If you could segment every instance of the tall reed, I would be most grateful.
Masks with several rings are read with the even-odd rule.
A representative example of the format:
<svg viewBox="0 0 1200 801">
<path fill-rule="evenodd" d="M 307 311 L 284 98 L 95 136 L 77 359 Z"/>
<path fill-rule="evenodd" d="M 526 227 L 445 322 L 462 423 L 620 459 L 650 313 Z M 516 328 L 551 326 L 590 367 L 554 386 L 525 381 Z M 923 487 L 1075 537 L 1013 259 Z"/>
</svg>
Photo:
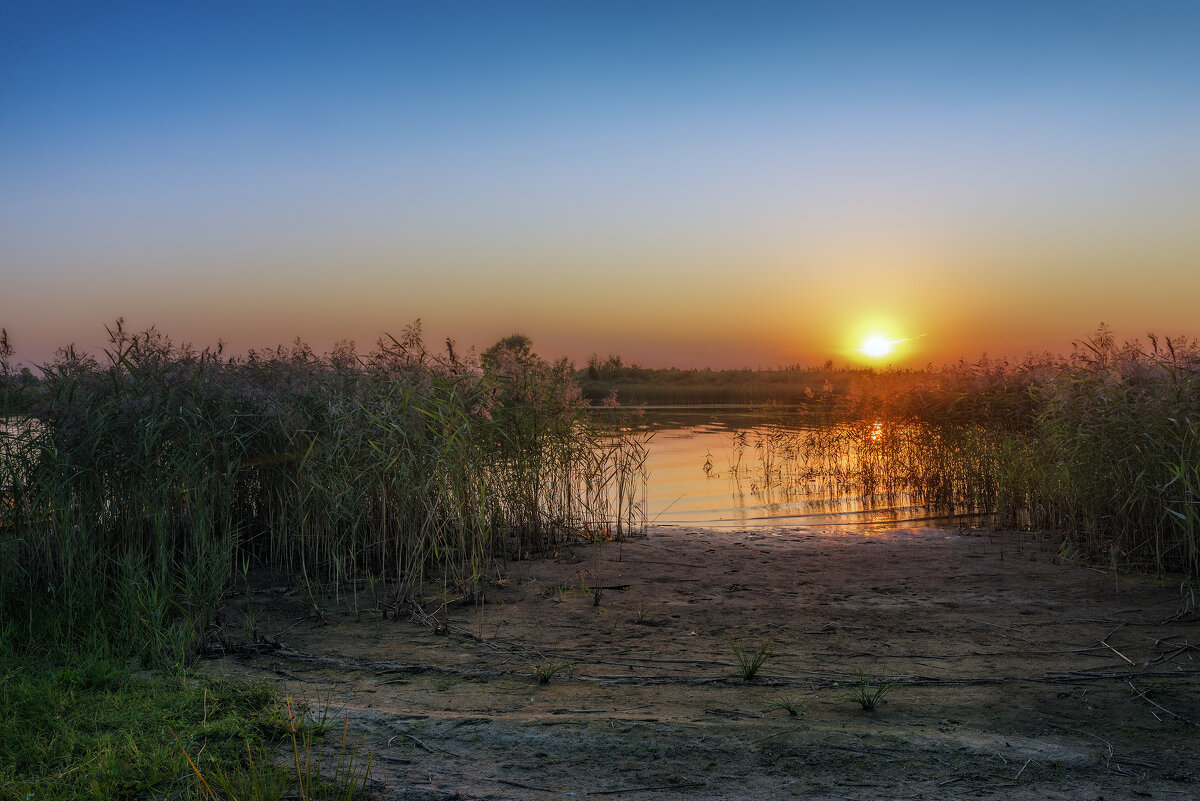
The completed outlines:
<svg viewBox="0 0 1200 801">
<path fill-rule="evenodd" d="M 1055 479 L 1046 496 L 1055 517 L 1081 547 L 1099 553 L 1108 552 L 1115 562 L 1131 561 L 1161 569 L 1181 570 L 1200 577 L 1200 530 L 1196 513 L 1200 500 L 1200 350 L 1194 341 L 1149 338 L 1149 348 L 1134 340 L 1119 345 L 1108 329 L 1102 329 L 1083 343 L 1057 376 L 1039 387 L 1041 409 L 1035 433 L 1041 446 L 1036 467 L 1042 475 Z"/>
<path fill-rule="evenodd" d="M 362 356 L 347 342 L 321 357 L 301 343 L 239 358 L 178 345 L 155 330 L 130 334 L 118 320 L 102 362 L 67 347 L 45 368 L 34 398 L 20 413 L 5 410 L 0 441 L 0 639 L 45 647 L 70 642 L 158 663 L 182 660 L 202 637 L 235 569 L 261 564 L 333 590 L 367 576 L 391 578 L 408 597 L 433 573 L 453 592 L 473 593 L 493 557 L 541 551 L 592 528 L 635 529 L 642 523 L 626 495 L 639 481 L 636 441 L 614 443 L 593 424 L 566 365 L 549 365 L 531 354 L 506 355 L 484 371 L 477 362 L 427 352 L 417 325 Z"/>
</svg>

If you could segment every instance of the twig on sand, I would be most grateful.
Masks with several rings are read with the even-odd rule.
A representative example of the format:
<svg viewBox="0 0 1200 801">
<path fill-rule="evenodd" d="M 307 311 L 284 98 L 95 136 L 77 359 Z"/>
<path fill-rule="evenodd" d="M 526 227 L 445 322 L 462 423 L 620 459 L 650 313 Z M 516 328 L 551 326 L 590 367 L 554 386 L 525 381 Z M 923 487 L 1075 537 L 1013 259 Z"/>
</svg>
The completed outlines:
<svg viewBox="0 0 1200 801">
<path fill-rule="evenodd" d="M 428 745 L 412 734 L 405 733 L 400 736 L 411 740 L 423 749 L 432 754 L 439 751 L 452 756 L 462 758 L 462 755 L 441 747 L 435 748 Z M 391 739 L 387 742 L 390 746 Z"/>
<path fill-rule="evenodd" d="M 1193 726 L 1200 728 L 1200 723 L 1178 714 L 1168 709 L 1147 696 L 1147 691 L 1140 690 L 1127 679 L 1127 683 L 1137 694 L 1134 699 L 1140 698 L 1148 702 L 1162 711 L 1179 720 L 1187 723 Z"/>
<path fill-rule="evenodd" d="M 556 793 L 561 793 L 562 791 L 557 789 L 538 786 L 526 784 L 510 780 L 498 778 L 491 778 L 488 780 L 498 783 L 523 789 L 527 789 L 545 792 Z"/>
<path fill-rule="evenodd" d="M 1092 738 L 1102 743 L 1106 746 L 1106 767 L 1110 764 L 1114 756 L 1114 748 L 1110 742 L 1099 736 L 1081 729 L 1070 727 L 1064 727 L 1070 730 Z"/>
<path fill-rule="evenodd" d="M 414 603 L 410 607 L 413 620 L 427 626 L 435 633 L 440 634 L 450 632 L 467 637 L 486 646 L 499 650 L 510 652 L 511 650 L 461 627 L 441 622 L 433 615 L 427 613 Z"/>
<path fill-rule="evenodd" d="M 1004 630 L 1015 632 L 1020 632 L 1020 630 L 1012 626 L 1003 625 L 990 622 L 969 617 L 963 616 L 968 621 Z M 1039 645 L 1039 642 L 1028 638 L 1019 633 L 1012 636 L 1016 638 L 1033 645 Z"/>
<path fill-rule="evenodd" d="M 1164 653 L 1152 661 L 1147 665 L 1157 665 L 1165 661 L 1173 662 L 1175 657 L 1189 650 L 1195 649 L 1199 646 L 1189 643 L 1185 643 L 1184 645 L 1177 648 L 1173 651 Z M 1154 645 L 1158 645 L 1157 641 Z M 1163 640 L 1158 641 L 1162 642 Z"/>
<path fill-rule="evenodd" d="M 1018 771 L 1013 778 L 1014 781 L 1020 777 L 1026 768 L 1030 763 L 1032 761 L 1032 757 L 1025 761 L 1025 762 Z"/>
<path fill-rule="evenodd" d="M 588 790 L 587 795 L 607 795 L 637 792 L 659 791 L 680 789 L 698 787 L 704 786 L 705 782 L 691 782 L 666 785 L 642 786 L 612 789 L 602 790 Z"/>
<path fill-rule="evenodd" d="M 1131 665 L 1136 664 L 1131 660 L 1107 642 L 1107 639 L 1112 636 L 1125 627 L 1126 623 L 1122 623 L 1115 629 L 1098 642 L 1099 644 L 1110 650 L 1122 659 Z"/>
</svg>

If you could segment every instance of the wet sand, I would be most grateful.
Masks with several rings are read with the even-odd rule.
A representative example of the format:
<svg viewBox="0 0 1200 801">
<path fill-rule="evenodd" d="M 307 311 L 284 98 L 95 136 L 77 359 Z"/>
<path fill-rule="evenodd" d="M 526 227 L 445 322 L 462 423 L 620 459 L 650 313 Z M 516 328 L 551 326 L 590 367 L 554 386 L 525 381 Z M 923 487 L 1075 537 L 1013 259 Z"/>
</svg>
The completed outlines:
<svg viewBox="0 0 1200 801">
<path fill-rule="evenodd" d="M 280 682 L 283 689 L 343 713 L 375 755 L 371 787 L 384 799 L 545 799 L 571 797 L 681 799 L 873 799 L 918 798 L 1073 799 L 1196 798 L 1200 783 L 1200 615 L 1185 612 L 1177 581 L 1116 576 L 1056 559 L 1051 543 L 1027 534 L 921 529 L 857 532 L 792 529 L 749 531 L 656 529 L 641 540 L 562 549 L 554 558 L 509 563 L 489 586 L 485 603 L 427 604 L 428 619 L 405 611 L 386 617 L 367 587 L 323 604 L 321 617 L 304 617 L 305 597 L 286 588 L 265 586 L 253 598 L 264 631 L 275 633 L 280 649 L 210 661 L 207 670 Z M 843 698 L 863 677 L 895 685 L 873 712 Z M 734 645 L 752 652 L 765 643 L 770 653 L 754 680 L 742 679 Z M 226 611 L 233 632 L 246 603 L 241 599 Z"/>
</svg>

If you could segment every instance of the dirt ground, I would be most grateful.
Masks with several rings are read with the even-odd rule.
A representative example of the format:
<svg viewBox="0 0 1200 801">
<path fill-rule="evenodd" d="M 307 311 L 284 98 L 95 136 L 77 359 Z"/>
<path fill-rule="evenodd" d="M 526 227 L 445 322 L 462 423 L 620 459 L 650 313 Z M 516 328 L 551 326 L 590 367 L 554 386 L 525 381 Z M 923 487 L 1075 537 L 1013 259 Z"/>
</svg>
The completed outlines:
<svg viewBox="0 0 1200 801">
<path fill-rule="evenodd" d="M 926 529 L 836 532 L 798 529 L 735 532 L 657 529 L 641 540 L 561 550 L 556 558 L 510 563 L 483 603 L 427 606 L 432 618 L 384 615 L 366 587 L 304 617 L 305 598 L 282 587 L 266 588 L 228 610 L 232 622 L 252 607 L 258 627 L 278 640 L 278 650 L 212 660 L 209 670 L 279 681 L 286 691 L 338 710 L 374 753 L 371 786 L 379 799 L 546 799 L 570 797 L 681 799 L 1200 799 L 1200 615 L 1185 612 L 1178 581 L 1122 577 L 1056 559 L 1052 547 L 1027 534 Z M 860 683 L 893 685 L 873 712 L 844 697 Z M 754 679 L 743 679 L 735 646 L 751 657 L 765 643 L 770 651 Z"/>
</svg>

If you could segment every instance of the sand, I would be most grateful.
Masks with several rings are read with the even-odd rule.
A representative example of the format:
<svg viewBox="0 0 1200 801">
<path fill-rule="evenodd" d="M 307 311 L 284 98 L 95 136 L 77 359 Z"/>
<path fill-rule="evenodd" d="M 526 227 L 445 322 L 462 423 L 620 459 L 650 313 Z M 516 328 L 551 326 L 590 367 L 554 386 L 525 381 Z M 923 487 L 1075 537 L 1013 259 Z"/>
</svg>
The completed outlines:
<svg viewBox="0 0 1200 801">
<path fill-rule="evenodd" d="M 282 689 L 343 714 L 374 755 L 370 787 L 382 799 L 541 799 L 582 797 L 676 799 L 1188 799 L 1200 797 L 1200 616 L 1187 610 L 1177 580 L 1116 575 L 1058 559 L 1051 541 L 1019 533 L 916 529 L 847 532 L 807 530 L 730 531 L 655 529 L 639 540 L 562 549 L 552 558 L 513 562 L 499 569 L 483 603 L 427 604 L 428 618 L 378 606 L 368 588 L 322 603 L 321 616 L 305 615 L 307 595 L 269 582 L 250 599 L 277 648 L 208 661 L 206 670 L 279 682 Z M 871 712 L 844 697 L 863 677 L 894 686 Z M 770 652 L 754 680 L 743 679 L 734 646 L 752 653 L 765 643 Z M 240 598 L 226 610 L 234 632 L 247 601 Z"/>
</svg>

